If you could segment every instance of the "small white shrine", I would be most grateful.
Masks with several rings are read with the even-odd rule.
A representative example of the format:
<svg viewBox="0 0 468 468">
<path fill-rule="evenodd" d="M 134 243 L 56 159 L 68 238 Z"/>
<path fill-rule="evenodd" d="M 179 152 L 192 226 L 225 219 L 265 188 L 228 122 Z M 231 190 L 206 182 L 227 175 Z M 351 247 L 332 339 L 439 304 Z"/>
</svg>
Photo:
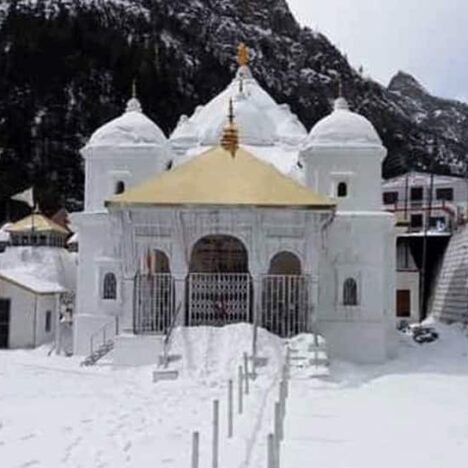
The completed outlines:
<svg viewBox="0 0 468 468">
<path fill-rule="evenodd" d="M 85 212 L 73 216 L 80 236 L 77 311 L 74 320 L 75 354 L 88 355 L 90 338 L 101 328 L 118 319 L 119 331 L 142 337 L 165 333 L 174 321 L 183 326 L 218 325 L 240 322 L 256 323 L 283 338 L 314 331 L 326 337 L 331 357 L 360 362 L 382 362 L 393 354 L 395 322 L 395 260 L 394 217 L 381 209 L 381 164 L 387 152 L 370 121 L 350 110 L 344 97 L 336 100 L 332 113 L 316 125 L 309 134 L 287 105 L 278 105 L 251 75 L 245 46 L 239 46 L 239 71 L 230 86 L 205 106 L 197 108 L 191 117 L 183 116 L 169 140 L 143 112 L 139 101 L 133 95 L 124 114 L 96 131 L 82 151 L 85 162 Z"/>
</svg>

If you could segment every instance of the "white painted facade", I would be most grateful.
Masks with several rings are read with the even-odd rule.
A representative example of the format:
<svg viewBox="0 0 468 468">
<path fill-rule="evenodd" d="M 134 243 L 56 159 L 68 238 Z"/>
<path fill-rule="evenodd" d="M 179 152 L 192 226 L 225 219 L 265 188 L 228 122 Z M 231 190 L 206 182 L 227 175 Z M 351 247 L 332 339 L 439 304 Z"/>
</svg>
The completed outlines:
<svg viewBox="0 0 468 468">
<path fill-rule="evenodd" d="M 8 344 L 8 349 L 25 348 L 34 348 L 53 341 L 54 340 L 59 303 L 59 297 L 63 289 L 55 287 L 51 285 L 47 292 L 39 292 L 26 286 L 6 278 L 0 275 L 0 300 L 7 300 L 9 303 L 10 314 Z"/>
<path fill-rule="evenodd" d="M 302 273 L 310 277 L 309 311 L 314 328 L 325 335 L 332 357 L 359 362 L 381 362 L 393 355 L 395 320 L 394 316 L 396 279 L 394 217 L 381 209 L 381 164 L 386 152 L 371 124 L 362 117 L 349 111 L 343 99 L 338 99 L 334 113 L 315 127 L 307 139 L 302 125 L 287 107 L 276 104 L 251 76 L 250 71 L 244 66 L 228 89 L 203 108 L 199 108 L 191 118 L 183 117 L 171 140 L 173 151 L 169 150 L 168 141 L 161 138 L 138 138 L 139 124 L 123 115 L 118 123 L 126 128 L 111 145 L 116 125 L 111 123 L 112 132 L 98 131 L 106 146 L 95 146 L 92 139 L 83 152 L 86 162 L 85 212 L 75 215 L 73 220 L 78 226 L 80 239 L 77 306 L 75 321 L 75 354 L 88 354 L 90 336 L 118 315 L 122 330 L 131 331 L 134 318 L 135 277 L 148 250 L 160 250 L 167 255 L 176 286 L 176 303 L 185 304 L 185 288 L 193 246 L 204 236 L 227 235 L 237 238 L 248 251 L 248 269 L 253 281 L 255 305 L 259 305 L 261 277 L 268 273 L 271 259 L 279 252 L 292 252 L 300 259 Z M 227 100 L 233 97 L 241 144 L 256 157 L 272 164 L 282 173 L 304 182 L 311 190 L 337 199 L 337 210 L 303 210 L 284 208 L 194 206 L 173 208 L 161 206 L 104 209 L 104 203 L 114 192 L 116 181 L 124 180 L 127 186 L 134 186 L 145 178 L 163 172 L 170 158 L 178 165 L 195 157 L 209 146 L 217 144 L 226 118 Z M 104 276 L 109 273 L 115 275 L 117 286 L 115 300 L 103 299 Z M 357 302 L 353 305 L 343 305 L 344 285 L 351 278 L 357 288 Z M 346 195 L 337 198 L 339 183 L 346 183 Z"/>
</svg>

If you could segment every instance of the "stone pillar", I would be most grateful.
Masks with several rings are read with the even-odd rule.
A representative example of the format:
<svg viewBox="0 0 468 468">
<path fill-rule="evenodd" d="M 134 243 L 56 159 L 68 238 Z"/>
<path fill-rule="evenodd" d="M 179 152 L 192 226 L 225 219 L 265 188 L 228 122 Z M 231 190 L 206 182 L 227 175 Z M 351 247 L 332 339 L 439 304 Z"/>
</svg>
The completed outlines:
<svg viewBox="0 0 468 468">
<path fill-rule="evenodd" d="M 183 325 L 187 325 L 186 320 L 186 291 L 187 271 L 178 271 L 180 272 L 173 273 L 175 293 L 175 311 L 179 312 L 177 324 L 179 326 Z"/>
</svg>

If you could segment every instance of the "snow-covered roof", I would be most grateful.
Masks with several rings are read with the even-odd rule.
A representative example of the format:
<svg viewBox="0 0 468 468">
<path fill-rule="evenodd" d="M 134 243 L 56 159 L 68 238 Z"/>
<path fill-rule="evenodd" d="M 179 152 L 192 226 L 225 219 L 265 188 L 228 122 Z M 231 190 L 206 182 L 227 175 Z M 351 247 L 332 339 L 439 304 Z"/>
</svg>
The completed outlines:
<svg viewBox="0 0 468 468">
<path fill-rule="evenodd" d="M 318 122 L 311 131 L 307 139 L 306 147 L 322 146 L 333 147 L 382 147 L 382 142 L 376 130 L 370 121 L 361 115 L 351 111 L 345 98 L 340 98 L 335 101 L 334 110 L 331 114 Z"/>
<path fill-rule="evenodd" d="M 171 142 L 176 150 L 187 150 L 194 146 L 211 146 L 219 144 L 223 128 L 227 119 L 227 111 L 229 100 L 233 98 L 236 124 L 239 129 L 239 136 L 241 144 L 252 146 L 271 146 L 276 144 L 299 145 L 303 142 L 307 135 L 306 129 L 295 115 L 290 110 L 287 105 L 278 105 L 274 100 L 259 84 L 253 77 L 248 67 L 244 65 L 240 67 L 236 77 L 226 89 L 204 106 L 199 106 L 191 117 L 182 116 L 176 128 L 170 138 Z"/>
<path fill-rule="evenodd" d="M 23 247 L 11 247 L 6 249 L 4 253 L 0 256 L 0 271 L 18 271 L 23 276 L 25 275 L 34 277 L 50 284 L 57 284 L 69 291 L 76 291 L 76 272 L 77 268 L 75 259 L 66 249 L 59 249 L 52 247 L 33 247 L 25 246 Z"/>
<path fill-rule="evenodd" d="M 38 294 L 50 294 L 66 292 L 66 289 L 58 283 L 51 282 L 31 274 L 29 270 L 16 269 L 6 270 L 0 270 L 0 279 L 3 279 L 18 286 Z"/>
<path fill-rule="evenodd" d="M 94 132 L 87 144 L 86 148 L 99 147 L 141 146 L 159 146 L 168 144 L 167 138 L 159 127 L 143 113 L 140 103 L 135 97 L 128 101 L 126 111 L 119 117 L 107 123 Z"/>
<path fill-rule="evenodd" d="M 397 188 L 405 187 L 407 183 L 410 186 L 420 185 L 427 186 L 431 185 L 431 179 L 432 175 L 430 173 L 414 172 L 410 172 L 384 181 L 383 186 L 384 189 Z M 457 177 L 442 175 L 434 175 L 433 180 L 434 185 L 447 185 L 452 186 L 455 184 L 466 184 L 466 179 Z"/>
</svg>

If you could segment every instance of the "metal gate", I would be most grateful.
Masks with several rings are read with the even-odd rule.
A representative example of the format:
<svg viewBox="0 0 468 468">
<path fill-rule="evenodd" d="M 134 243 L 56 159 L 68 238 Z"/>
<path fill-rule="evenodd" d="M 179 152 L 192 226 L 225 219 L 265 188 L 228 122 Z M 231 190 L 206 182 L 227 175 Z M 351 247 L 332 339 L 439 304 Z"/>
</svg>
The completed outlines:
<svg viewBox="0 0 468 468">
<path fill-rule="evenodd" d="M 224 273 L 193 273 L 188 275 L 187 294 L 187 313 L 186 322 L 188 326 L 219 326 L 241 322 L 251 322 L 251 314 L 252 281 L 250 274 Z"/>
<path fill-rule="evenodd" d="M 310 277 L 303 275 L 298 276 L 294 275 L 268 275 L 263 277 L 262 284 L 262 309 L 260 325 L 273 333 L 283 337 L 290 337 L 310 331 L 309 303 L 309 288 L 311 283 Z"/>
<path fill-rule="evenodd" d="M 171 324 L 174 312 L 175 297 L 174 278 L 169 274 L 149 274 L 147 275 L 137 275 L 135 281 L 135 296 L 134 319 L 134 333 L 140 334 L 165 333 Z"/>
</svg>

